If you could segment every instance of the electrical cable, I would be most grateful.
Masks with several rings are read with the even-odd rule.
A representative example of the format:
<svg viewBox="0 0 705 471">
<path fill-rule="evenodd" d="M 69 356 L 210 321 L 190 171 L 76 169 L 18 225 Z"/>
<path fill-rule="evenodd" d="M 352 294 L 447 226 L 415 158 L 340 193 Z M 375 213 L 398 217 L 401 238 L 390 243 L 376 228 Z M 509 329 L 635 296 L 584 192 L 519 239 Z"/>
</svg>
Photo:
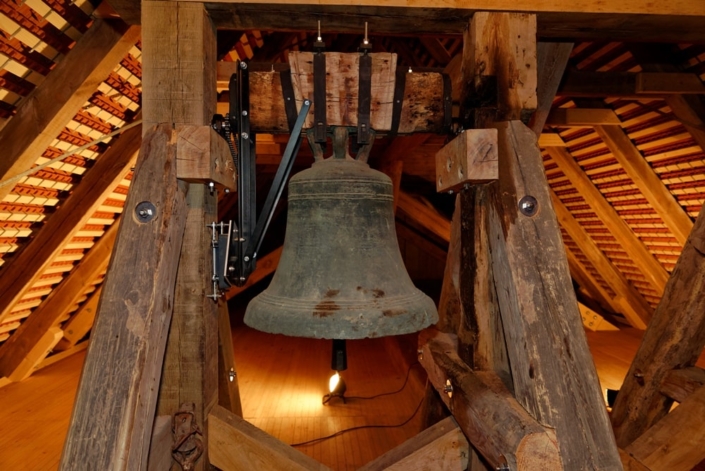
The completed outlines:
<svg viewBox="0 0 705 471">
<path fill-rule="evenodd" d="M 394 425 L 388 425 L 378 424 L 358 426 L 353 427 L 339 431 L 327 436 L 317 438 L 302 442 L 291 444 L 290 446 L 294 447 L 305 446 L 327 440 L 352 431 L 371 428 L 399 428 L 409 423 L 418 413 L 424 401 L 423 397 L 419 402 L 416 408 L 410 417 L 409 417 L 402 423 Z M 428 378 L 425 383 L 424 390 L 428 385 Z"/>
<path fill-rule="evenodd" d="M 404 390 L 408 382 L 412 368 L 417 365 L 421 364 L 417 361 L 411 364 L 408 369 L 405 380 L 402 386 L 398 390 L 390 392 L 382 393 L 376 395 L 370 396 L 346 396 L 346 399 L 354 399 L 367 400 L 376 398 L 384 396 L 396 394 Z"/>
</svg>

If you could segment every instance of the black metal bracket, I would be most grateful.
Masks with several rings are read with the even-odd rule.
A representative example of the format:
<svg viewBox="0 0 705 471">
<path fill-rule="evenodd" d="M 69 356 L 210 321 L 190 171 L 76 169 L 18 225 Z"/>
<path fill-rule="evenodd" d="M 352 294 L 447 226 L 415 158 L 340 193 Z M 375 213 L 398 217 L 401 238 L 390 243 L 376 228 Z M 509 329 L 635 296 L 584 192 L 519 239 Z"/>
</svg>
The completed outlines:
<svg viewBox="0 0 705 471">
<path fill-rule="evenodd" d="M 215 115 L 211 126 L 229 142 L 237 173 L 238 209 L 237 223 L 233 221 L 211 225 L 214 253 L 213 272 L 214 293 L 211 297 L 216 298 L 216 284 L 221 291 L 233 286 L 243 286 L 256 266 L 256 259 L 265 234 L 289 176 L 301 143 L 301 134 L 305 118 L 309 111 L 311 104 L 310 100 L 305 99 L 291 130 L 291 134 L 259 218 L 256 218 L 256 185 L 255 137 L 250 128 L 249 75 L 246 62 L 240 62 L 237 73 L 232 75 L 229 83 L 230 101 L 229 113 L 224 117 Z M 234 135 L 237 148 L 232 147 Z"/>
</svg>

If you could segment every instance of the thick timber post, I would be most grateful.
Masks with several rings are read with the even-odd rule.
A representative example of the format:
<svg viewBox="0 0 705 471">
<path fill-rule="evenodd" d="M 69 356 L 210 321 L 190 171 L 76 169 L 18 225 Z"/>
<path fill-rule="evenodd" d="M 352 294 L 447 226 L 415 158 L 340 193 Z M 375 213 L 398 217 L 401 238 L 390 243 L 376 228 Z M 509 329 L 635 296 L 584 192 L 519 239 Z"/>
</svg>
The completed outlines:
<svg viewBox="0 0 705 471">
<path fill-rule="evenodd" d="M 460 284 L 457 299 L 461 304 L 475 303 L 473 309 L 463 309 L 476 315 L 472 350 L 462 346 L 467 327 L 446 317 L 461 338 L 461 358 L 477 367 L 496 372 L 507 381 L 517 400 L 540 424 L 554 429 L 562 464 L 550 468 L 618 470 L 622 468 L 582 326 L 557 219 L 553 209 L 536 136 L 525 124 L 537 107 L 536 19 L 533 14 L 475 13 L 465 36 L 462 65 L 461 118 L 465 128 L 496 128 L 498 132 L 499 162 L 499 182 L 465 188 L 458 197 L 455 219 L 460 223 L 460 240 L 468 240 L 457 257 L 463 261 L 462 251 L 481 250 L 476 256 L 478 263 L 487 260 L 488 267 L 482 270 L 492 277 L 493 284 L 471 294 L 467 290 L 482 287 L 479 282 Z M 474 239 L 462 233 L 469 230 L 487 239 L 487 244 L 468 243 Z M 506 348 L 507 361 L 501 361 L 502 348 Z M 490 349 L 478 347 L 500 341 Z M 496 296 L 496 302 L 491 302 L 486 293 Z M 503 373 L 503 365 L 509 365 L 509 372 Z M 465 267 L 471 281 L 473 271 Z M 478 330 L 483 324 L 494 328 Z"/>
</svg>

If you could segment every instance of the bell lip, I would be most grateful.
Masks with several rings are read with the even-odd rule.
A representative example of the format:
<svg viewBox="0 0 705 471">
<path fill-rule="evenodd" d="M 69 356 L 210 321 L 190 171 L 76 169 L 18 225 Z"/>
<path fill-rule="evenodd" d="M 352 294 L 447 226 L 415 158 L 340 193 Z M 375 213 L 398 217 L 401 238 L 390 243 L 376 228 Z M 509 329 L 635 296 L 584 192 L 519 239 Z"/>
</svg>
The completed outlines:
<svg viewBox="0 0 705 471">
<path fill-rule="evenodd" d="M 323 339 L 352 339 L 375 338 L 417 332 L 438 322 L 438 313 L 434 302 L 423 293 L 417 290 L 412 302 L 408 303 L 409 308 L 391 315 L 383 309 L 357 309 L 343 308 L 336 310 L 315 312 L 311 308 L 295 307 L 282 310 L 282 306 L 269 302 L 266 296 L 262 296 L 266 291 L 254 298 L 249 304 L 246 311 L 244 321 L 249 327 L 268 333 L 299 337 Z"/>
</svg>

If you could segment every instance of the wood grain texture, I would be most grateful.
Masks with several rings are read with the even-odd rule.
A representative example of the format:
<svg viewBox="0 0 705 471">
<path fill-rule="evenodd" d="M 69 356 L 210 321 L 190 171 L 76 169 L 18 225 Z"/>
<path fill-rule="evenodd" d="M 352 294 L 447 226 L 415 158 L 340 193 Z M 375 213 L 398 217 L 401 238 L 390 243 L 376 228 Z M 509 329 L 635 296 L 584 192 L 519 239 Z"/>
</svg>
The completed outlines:
<svg viewBox="0 0 705 471">
<path fill-rule="evenodd" d="M 639 239 L 597 188 L 573 157 L 566 149 L 557 147 L 547 147 L 546 149 L 552 160 L 584 198 L 587 203 L 609 229 L 612 234 L 658 293 L 662 293 L 668 279 L 668 273 L 645 246 L 643 242 Z"/>
<path fill-rule="evenodd" d="M 599 125 L 594 127 L 595 131 L 605 143 L 613 155 L 665 224 L 681 245 L 685 243 L 693 227 L 693 223 L 683 207 L 678 202 L 629 137 L 619 125 Z"/>
<path fill-rule="evenodd" d="M 222 137 L 208 125 L 184 125 L 177 131 L 177 178 L 192 183 L 202 183 L 207 184 L 211 182 L 233 191 L 237 189 L 236 180 L 236 174 L 232 157 L 226 140 Z"/>
<path fill-rule="evenodd" d="M 705 387 L 701 387 L 683 401 L 679 406 L 650 428 L 624 450 L 630 454 L 652 471 L 689 471 L 700 462 L 705 459 L 705 422 L 703 418 L 705 414 Z"/>
<path fill-rule="evenodd" d="M 63 329 L 63 337 L 56 346 L 55 350 L 63 351 L 73 348 L 92 328 L 97 311 L 100 298 L 102 291 L 102 286 L 99 286 L 62 327 Z"/>
<path fill-rule="evenodd" d="M 449 334 L 443 334 L 431 328 L 420 333 L 419 346 L 422 350 L 421 363 L 428 373 L 429 381 L 433 384 L 460 427 L 473 445 L 493 467 L 498 467 L 505 459 L 511 469 L 522 470 L 563 470 L 557 440 L 553 430 L 542 426 L 528 414 L 503 385 L 495 374 L 474 372 L 457 354 L 457 344 Z M 449 382 L 452 387 L 452 394 L 445 393 L 445 387 Z"/>
<path fill-rule="evenodd" d="M 122 134 L 84 175 L 81 182 L 48 220 L 42 228 L 12 261 L 4 265 L 0 277 L 0 321 L 9 314 L 11 307 L 28 290 L 44 269 L 61 250 L 63 246 L 83 227 L 109 194 L 117 187 L 134 164 L 136 153 L 139 149 L 141 128 L 137 126 Z"/>
<path fill-rule="evenodd" d="M 667 413 L 673 401 L 658 392 L 664 379 L 674 368 L 686 368 L 694 365 L 705 344 L 705 299 L 701 294 L 705 288 L 705 215 L 705 207 L 700 213 L 669 280 L 661 300 L 647 329 L 638 352 L 629 370 L 614 406 L 611 418 L 618 444 L 624 448 L 634 441 Z"/>
<path fill-rule="evenodd" d="M 537 45 L 537 109 L 531 119 L 530 126 L 535 133 L 540 136 L 542 132 L 547 117 L 551 111 L 554 99 L 562 78 L 571 53 L 573 48 L 573 43 L 553 43 L 539 42 Z"/>
<path fill-rule="evenodd" d="M 108 20 L 96 19 L 88 31 L 76 44 L 64 60 L 60 61 L 55 68 L 27 99 L 22 101 L 15 115 L 0 131 L 0 146 L 3 150 L 3 157 L 0 161 L 0 180 L 11 178 L 29 169 L 64 128 L 135 43 L 139 40 L 140 27 L 130 27 L 119 20 Z M 13 184 L 0 187 L 0 202 L 11 192 Z"/>
<path fill-rule="evenodd" d="M 20 381 L 26 379 L 39 365 L 54 347 L 61 338 L 63 334 L 59 327 L 53 326 L 46 330 L 43 334 L 32 346 L 26 353 L 17 366 L 7 377 L 13 381 Z"/>
<path fill-rule="evenodd" d="M 600 249 L 595 242 L 551 189 L 550 193 L 552 204 L 559 222 L 591 264 L 593 265 L 616 295 L 615 298 L 605 293 L 609 300 L 610 305 L 616 308 L 616 312 L 624 314 L 632 326 L 644 331 L 650 320 L 654 310 L 651 307 L 639 292 L 629 282 Z"/>
<path fill-rule="evenodd" d="M 468 464 L 469 446 L 467 440 L 453 418 L 449 416 L 359 469 L 358 471 L 380 471 L 385 470 L 394 471 L 434 469 L 446 471 L 458 471 L 465 470 Z"/>
<path fill-rule="evenodd" d="M 660 392 L 670 398 L 678 402 L 683 402 L 689 396 L 705 384 L 705 370 L 697 367 L 690 367 L 686 368 L 673 370 L 667 374 L 661 385 Z"/>
<path fill-rule="evenodd" d="M 141 469 L 146 463 L 166 342 L 174 301 L 174 285 L 186 218 L 185 190 L 177 184 L 175 140 L 170 125 L 163 125 L 148 132 L 143 141 L 130 191 L 125 206 L 125 217 L 120 226 L 113 255 L 106 278 L 90 345 L 60 466 L 61 470 L 72 470 L 87 462 L 98 469 L 111 470 Z M 136 206 L 143 201 L 150 201 L 156 208 L 155 218 L 140 223 L 134 213 Z M 118 381 L 105 381 L 106 370 Z"/>
<path fill-rule="evenodd" d="M 555 428 L 563 463 L 566 469 L 622 469 L 592 361 L 589 352 L 568 270 L 563 243 L 555 214 L 552 207 L 541 154 L 537 147 L 535 134 L 520 122 L 498 123 L 500 152 L 500 177 L 498 191 L 495 195 L 495 206 L 491 207 L 489 226 L 494 277 L 506 339 L 516 398 L 540 423 Z M 519 212 L 518 201 L 526 195 L 532 195 L 538 202 L 538 212 L 531 217 Z"/>
<path fill-rule="evenodd" d="M 463 132 L 438 151 L 435 156 L 436 168 L 436 191 L 441 192 L 450 190 L 457 191 L 466 184 L 474 184 L 485 183 L 496 180 L 498 176 L 497 131 L 493 129 L 471 129 Z"/>
<path fill-rule="evenodd" d="M 585 126 L 608 125 L 618 125 L 622 123 L 619 118 L 613 110 L 607 109 L 567 108 L 557 108 L 550 111 L 545 123 L 554 126 L 559 126 L 572 127 L 576 126 L 580 127 Z"/>
<path fill-rule="evenodd" d="M 436 210 L 420 201 L 404 191 L 400 191 L 399 196 L 398 208 L 412 218 L 421 225 L 444 240 L 450 240 L 450 222 Z"/>
<path fill-rule="evenodd" d="M 218 305 L 218 404 L 227 410 L 241 417 L 243 416 L 242 407 L 239 389 L 239 380 L 234 360 L 234 355 L 230 319 L 227 302 L 221 300 Z"/>
<path fill-rule="evenodd" d="M 248 471 L 256 469 L 317 470 L 321 471 L 330 470 L 327 467 L 280 441 L 220 406 L 215 406 L 211 412 L 208 421 L 210 438 L 209 443 L 209 450 L 212 462 L 216 466 L 224 471 Z"/>
</svg>

